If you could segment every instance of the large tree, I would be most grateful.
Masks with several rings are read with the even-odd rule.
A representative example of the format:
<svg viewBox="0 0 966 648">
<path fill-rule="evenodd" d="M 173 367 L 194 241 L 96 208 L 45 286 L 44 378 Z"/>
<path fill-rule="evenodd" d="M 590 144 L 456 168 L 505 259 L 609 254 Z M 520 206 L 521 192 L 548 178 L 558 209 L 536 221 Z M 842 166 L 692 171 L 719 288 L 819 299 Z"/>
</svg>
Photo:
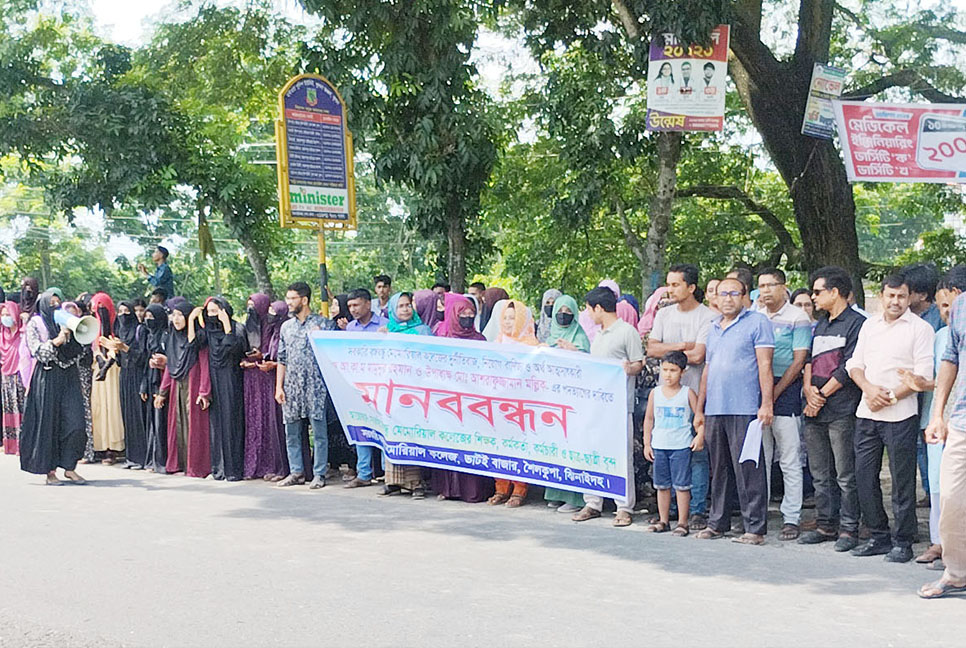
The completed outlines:
<svg viewBox="0 0 966 648">
<path fill-rule="evenodd" d="M 309 48 L 307 56 L 317 70 L 339 86 L 349 107 L 351 124 L 360 148 L 373 154 L 377 176 L 409 186 L 420 197 L 411 214 L 425 236 L 440 237 L 445 242 L 449 280 L 455 290 L 463 290 L 467 269 L 469 233 L 479 217 L 481 195 L 487 186 L 497 156 L 500 131 L 492 102 L 478 86 L 477 69 L 470 59 L 481 21 L 478 4 L 463 0 L 301 0 L 304 7 L 322 17 L 326 28 L 317 45 Z"/>
</svg>

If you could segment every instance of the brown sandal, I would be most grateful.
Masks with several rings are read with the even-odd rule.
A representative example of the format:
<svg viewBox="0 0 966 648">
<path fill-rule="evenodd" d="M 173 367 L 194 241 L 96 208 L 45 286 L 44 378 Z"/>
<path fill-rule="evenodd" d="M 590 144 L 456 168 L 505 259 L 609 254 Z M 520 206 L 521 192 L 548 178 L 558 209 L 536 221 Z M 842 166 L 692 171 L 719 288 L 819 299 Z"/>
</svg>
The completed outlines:
<svg viewBox="0 0 966 648">
<path fill-rule="evenodd" d="M 689 535 L 690 531 L 687 525 L 678 524 L 672 532 L 672 535 L 679 537 L 685 537 Z"/>
<path fill-rule="evenodd" d="M 733 538 L 733 542 L 749 545 L 763 545 L 765 542 L 764 537 L 760 535 L 751 533 L 745 533 L 737 538 Z"/>
<path fill-rule="evenodd" d="M 487 500 L 488 505 L 494 506 L 504 504 L 509 500 L 509 496 L 505 494 L 496 493 Z"/>
<path fill-rule="evenodd" d="M 666 532 L 670 530 L 669 524 L 665 522 L 658 520 L 658 521 L 650 524 L 645 528 L 645 532 L 660 533 Z"/>
<path fill-rule="evenodd" d="M 698 539 L 706 540 L 710 540 L 719 539 L 724 537 L 724 533 L 719 532 L 708 526 L 697 533 L 695 537 Z"/>
<path fill-rule="evenodd" d="M 515 494 L 510 496 L 508 500 L 505 505 L 508 508 L 516 508 L 520 507 L 524 505 L 525 500 L 524 496 Z"/>
<path fill-rule="evenodd" d="M 789 541 L 797 539 L 800 535 L 800 531 L 797 525 L 789 523 L 785 523 L 782 528 L 779 536 L 779 540 L 784 541 Z"/>
</svg>

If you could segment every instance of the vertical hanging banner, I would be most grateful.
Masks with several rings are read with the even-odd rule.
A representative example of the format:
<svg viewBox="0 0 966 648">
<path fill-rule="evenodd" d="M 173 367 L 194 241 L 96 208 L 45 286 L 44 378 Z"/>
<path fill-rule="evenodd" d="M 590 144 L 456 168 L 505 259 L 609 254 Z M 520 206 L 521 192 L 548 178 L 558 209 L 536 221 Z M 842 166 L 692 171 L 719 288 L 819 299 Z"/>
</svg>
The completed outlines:
<svg viewBox="0 0 966 648">
<path fill-rule="evenodd" d="M 725 106 L 730 29 L 728 25 L 719 25 L 711 33 L 709 45 L 681 45 L 672 34 L 656 35 L 652 38 L 649 56 L 646 128 L 653 131 L 719 131 L 723 129 Z"/>
<path fill-rule="evenodd" d="M 814 66 L 801 131 L 803 135 L 825 139 L 832 139 L 835 129 L 835 116 L 832 101 L 839 98 L 843 90 L 846 73 L 844 69 L 816 63 Z"/>
<path fill-rule="evenodd" d="M 966 104 L 901 104 L 869 103 L 858 101 L 834 101 L 833 105 L 849 181 L 957 183 L 966 183 Z"/>
<path fill-rule="evenodd" d="M 345 105 L 336 88 L 322 76 L 305 74 L 292 78 L 279 93 L 279 118 L 276 122 L 276 150 L 278 173 L 280 219 L 282 227 L 327 227 L 341 229 L 355 229 L 356 218 L 352 139 L 347 126 Z"/>
</svg>

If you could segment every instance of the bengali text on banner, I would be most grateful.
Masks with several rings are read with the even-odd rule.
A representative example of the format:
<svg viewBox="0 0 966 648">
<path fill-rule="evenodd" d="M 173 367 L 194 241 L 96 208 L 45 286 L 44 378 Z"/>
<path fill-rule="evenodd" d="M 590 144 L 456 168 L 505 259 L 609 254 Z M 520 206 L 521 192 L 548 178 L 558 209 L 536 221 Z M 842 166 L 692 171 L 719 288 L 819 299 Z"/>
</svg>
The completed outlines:
<svg viewBox="0 0 966 648">
<path fill-rule="evenodd" d="M 380 447 L 391 462 L 480 474 L 622 499 L 626 498 L 628 484 L 626 377 L 620 362 L 593 358 L 586 354 L 551 349 L 409 335 L 332 332 L 313 332 L 312 347 L 349 442 Z"/>
<path fill-rule="evenodd" d="M 966 182 L 966 104 L 891 104 L 854 101 L 833 101 L 839 136 L 849 181 L 960 183 Z"/>
</svg>

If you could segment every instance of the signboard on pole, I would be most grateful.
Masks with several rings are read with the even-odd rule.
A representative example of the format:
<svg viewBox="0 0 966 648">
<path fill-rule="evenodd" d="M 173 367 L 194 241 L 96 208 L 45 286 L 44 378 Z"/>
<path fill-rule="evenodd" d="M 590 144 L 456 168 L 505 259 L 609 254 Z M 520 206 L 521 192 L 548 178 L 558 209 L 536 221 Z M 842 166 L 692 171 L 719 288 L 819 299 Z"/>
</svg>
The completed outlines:
<svg viewBox="0 0 966 648">
<path fill-rule="evenodd" d="M 280 223 L 282 227 L 298 227 L 340 229 L 356 229 L 356 220 L 352 138 L 347 126 L 345 104 L 334 86 L 320 75 L 304 74 L 291 79 L 279 93 L 279 118 L 276 122 L 276 150 L 278 169 Z"/>
<path fill-rule="evenodd" d="M 833 104 L 849 181 L 966 183 L 966 104 L 890 104 L 835 100 Z"/>
<path fill-rule="evenodd" d="M 846 73 L 844 69 L 815 63 L 814 67 L 801 131 L 803 135 L 826 139 L 832 139 L 835 129 L 835 117 L 832 103 L 832 99 L 838 99 L 843 90 Z"/>
<path fill-rule="evenodd" d="M 727 63 L 730 29 L 728 25 L 720 25 L 712 31 L 709 46 L 697 45 L 681 45 L 672 34 L 657 35 L 652 39 L 649 56 L 646 128 L 653 131 L 719 131 L 723 129 L 727 78 Z"/>
</svg>

